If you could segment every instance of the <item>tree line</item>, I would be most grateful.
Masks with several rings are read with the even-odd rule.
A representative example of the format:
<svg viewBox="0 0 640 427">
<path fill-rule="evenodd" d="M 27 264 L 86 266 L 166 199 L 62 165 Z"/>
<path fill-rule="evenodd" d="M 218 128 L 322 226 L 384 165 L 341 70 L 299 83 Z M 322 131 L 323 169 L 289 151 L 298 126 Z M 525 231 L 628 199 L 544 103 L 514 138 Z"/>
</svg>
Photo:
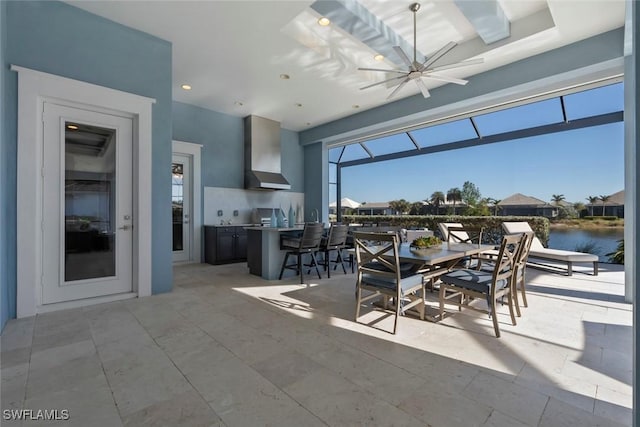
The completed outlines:
<svg viewBox="0 0 640 427">
<path fill-rule="evenodd" d="M 499 203 L 503 200 L 490 197 L 482 197 L 479 187 L 469 181 L 465 181 L 461 188 L 457 187 L 450 188 L 446 193 L 442 191 L 435 191 L 426 199 L 416 202 L 410 202 L 404 199 L 389 201 L 389 207 L 397 214 L 422 215 L 433 214 L 437 215 L 444 214 L 479 216 L 498 215 L 500 208 Z M 552 194 L 550 201 L 558 208 L 559 219 L 575 217 L 579 217 L 581 212 L 587 209 L 583 202 L 577 202 L 572 204 L 562 203 L 566 200 L 564 194 Z M 601 195 L 586 197 L 590 204 L 590 215 L 594 217 L 594 206 L 598 201 L 602 202 L 602 216 L 605 216 L 605 205 L 610 200 L 610 196 Z M 444 206 L 447 201 L 452 204 L 448 206 Z M 442 207 L 446 207 L 447 211 L 442 212 Z M 456 206 L 462 202 L 465 206 Z"/>
</svg>

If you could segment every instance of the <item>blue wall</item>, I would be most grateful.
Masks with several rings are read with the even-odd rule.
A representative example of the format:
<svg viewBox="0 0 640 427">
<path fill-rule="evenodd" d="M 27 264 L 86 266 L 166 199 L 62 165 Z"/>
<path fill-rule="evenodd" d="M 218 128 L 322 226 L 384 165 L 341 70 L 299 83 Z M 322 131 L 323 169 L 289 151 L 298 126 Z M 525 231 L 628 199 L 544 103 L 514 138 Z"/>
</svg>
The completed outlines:
<svg viewBox="0 0 640 427">
<path fill-rule="evenodd" d="M 3 100 L 5 99 L 5 80 L 7 72 L 7 64 L 5 58 L 6 36 L 6 2 L 0 0 L 0 125 L 0 201 L 3 201 L 0 205 L 0 332 L 8 320 L 10 313 L 10 299 L 9 289 L 8 262 L 7 258 L 9 242 L 7 234 L 8 229 L 7 212 L 9 205 L 6 198 L 7 166 L 6 162 L 7 156 L 4 149 L 5 145 L 6 120 L 4 115 L 5 109 Z"/>
<path fill-rule="evenodd" d="M 152 289 L 154 293 L 166 292 L 172 289 L 171 218 L 170 204 L 171 124 L 171 69 L 171 44 L 147 34 L 134 30 L 60 2 L 2 2 L 2 6 L 6 8 L 6 48 L 5 65 L 8 63 L 153 98 L 158 102 L 153 106 L 152 141 L 153 182 L 152 205 Z M 3 98 L 6 117 L 4 141 L 2 148 L 6 168 L 7 180 L 2 182 L 3 206 L 16 206 L 16 140 L 17 74 L 9 71 L 4 79 L 7 92 Z M 10 292 L 8 316 L 15 317 L 16 266 L 15 253 L 16 236 L 7 234 L 8 252 L 6 266 L 8 281 L 2 283 L 2 293 Z M 15 230 L 15 210 L 6 215 L 8 230 Z"/>
<path fill-rule="evenodd" d="M 173 101 L 173 140 L 202 144 L 202 185 L 211 187 L 244 188 L 244 135 L 243 118 L 232 116 L 188 104 Z M 281 138 L 282 172 L 291 184 L 291 191 L 304 192 L 303 150 L 298 141 L 298 132 L 282 129 Z"/>
</svg>

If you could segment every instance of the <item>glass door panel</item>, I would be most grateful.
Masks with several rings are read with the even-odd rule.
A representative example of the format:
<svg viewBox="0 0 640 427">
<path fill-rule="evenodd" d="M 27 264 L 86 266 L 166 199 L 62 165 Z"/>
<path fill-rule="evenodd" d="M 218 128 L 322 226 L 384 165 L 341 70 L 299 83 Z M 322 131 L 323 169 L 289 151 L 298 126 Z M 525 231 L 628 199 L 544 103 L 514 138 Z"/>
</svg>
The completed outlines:
<svg viewBox="0 0 640 427">
<path fill-rule="evenodd" d="M 64 246 L 65 250 L 64 265 L 64 282 L 116 276 L 115 196 L 116 184 L 116 153 L 115 130 L 67 121 L 65 125 L 64 158 Z"/>
<path fill-rule="evenodd" d="M 172 207 L 173 229 L 173 251 L 182 251 L 184 248 L 184 241 L 183 237 L 184 233 L 184 180 L 184 164 L 174 162 L 172 165 Z"/>
</svg>

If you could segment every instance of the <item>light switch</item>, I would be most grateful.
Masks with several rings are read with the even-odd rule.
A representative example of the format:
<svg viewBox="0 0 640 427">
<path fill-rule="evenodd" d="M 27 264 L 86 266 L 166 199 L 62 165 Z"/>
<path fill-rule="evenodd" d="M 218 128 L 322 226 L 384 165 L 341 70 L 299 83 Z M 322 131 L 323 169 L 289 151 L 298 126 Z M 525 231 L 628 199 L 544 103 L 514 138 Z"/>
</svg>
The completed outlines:
<svg viewBox="0 0 640 427">
<path fill-rule="evenodd" d="M 239 211 L 238 210 L 234 210 L 233 212 L 233 216 L 236 217 L 239 215 Z"/>
<path fill-rule="evenodd" d="M 223 210 L 218 210 L 217 212 L 217 216 L 219 217 L 223 216 Z"/>
</svg>

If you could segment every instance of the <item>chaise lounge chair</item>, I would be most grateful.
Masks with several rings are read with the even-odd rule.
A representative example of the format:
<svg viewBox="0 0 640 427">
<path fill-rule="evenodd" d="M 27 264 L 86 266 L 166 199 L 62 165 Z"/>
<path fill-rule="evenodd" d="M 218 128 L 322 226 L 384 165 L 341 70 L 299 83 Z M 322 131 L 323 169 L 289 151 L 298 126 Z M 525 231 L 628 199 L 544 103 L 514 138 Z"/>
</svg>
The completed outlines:
<svg viewBox="0 0 640 427">
<path fill-rule="evenodd" d="M 563 250 L 545 248 L 537 237 L 534 235 L 529 254 L 529 259 L 528 264 L 537 265 L 541 265 L 545 267 L 554 267 L 545 264 L 541 264 L 531 260 L 532 258 L 541 260 L 567 262 L 567 275 L 571 277 L 572 271 L 573 263 L 582 263 L 593 262 L 593 275 L 598 276 L 598 256 L 591 254 L 579 252 Z M 527 222 L 503 222 L 502 226 L 506 234 L 512 234 L 516 233 L 529 232 L 533 231 Z"/>
</svg>

